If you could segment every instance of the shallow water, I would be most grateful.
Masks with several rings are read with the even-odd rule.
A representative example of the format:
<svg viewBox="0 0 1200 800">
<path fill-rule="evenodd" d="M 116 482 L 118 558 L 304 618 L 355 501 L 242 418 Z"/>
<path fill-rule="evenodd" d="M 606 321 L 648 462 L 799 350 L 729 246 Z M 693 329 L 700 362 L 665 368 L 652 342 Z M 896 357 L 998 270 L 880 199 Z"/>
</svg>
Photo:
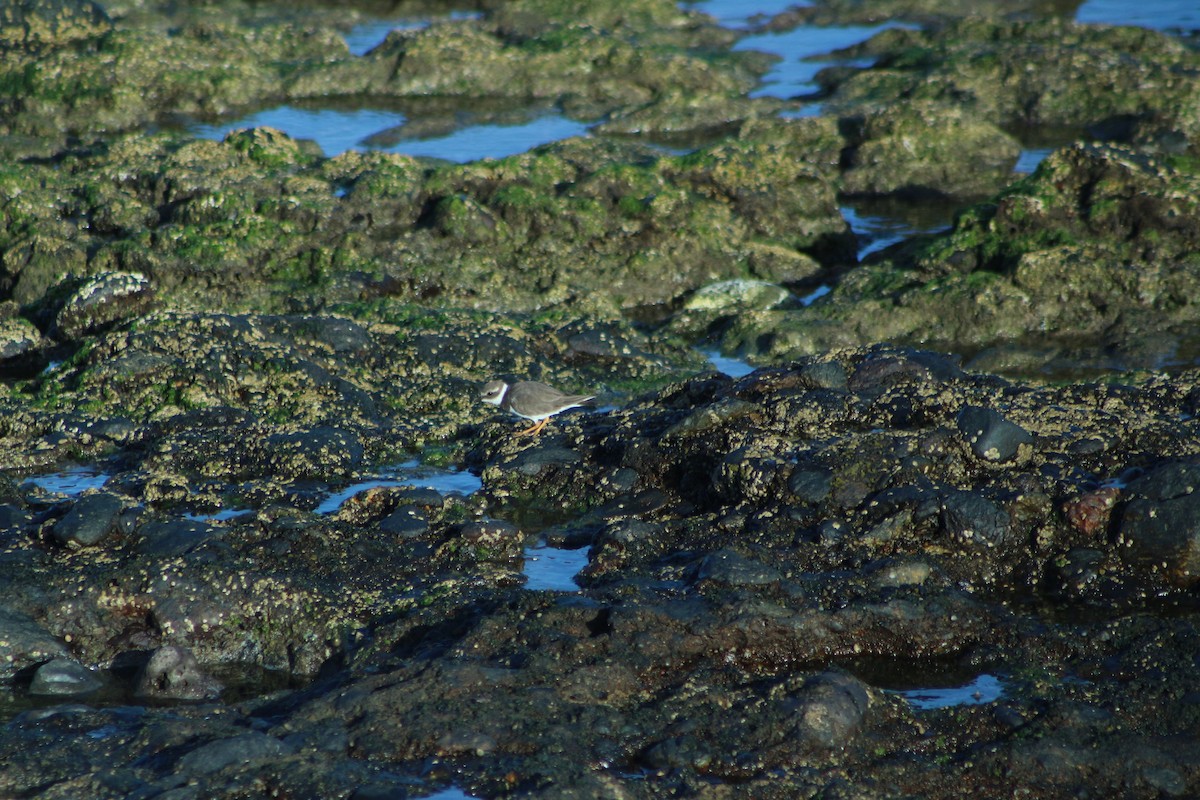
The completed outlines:
<svg viewBox="0 0 1200 800">
<path fill-rule="evenodd" d="M 1137 3 L 1130 0 L 1086 0 L 1077 10 L 1075 17 L 1078 22 L 1133 25 L 1166 31 L 1200 31 L 1200 5 L 1193 0 L 1143 0 Z"/>
<path fill-rule="evenodd" d="M 958 686 L 917 688 L 898 691 L 897 694 L 905 698 L 913 708 L 920 711 L 970 705 L 979 705 L 993 702 L 1004 696 L 1004 686 L 1000 679 L 993 675 L 984 673 L 967 683 Z"/>
<path fill-rule="evenodd" d="M 189 512 L 182 514 L 183 518 L 198 521 L 211 521 L 215 522 L 226 521 L 254 513 L 252 509 L 238 508 L 230 508 L 212 512 Z"/>
<path fill-rule="evenodd" d="M 477 800 L 477 796 L 469 794 L 465 792 L 457 787 L 452 786 L 423 797 L 422 800 Z"/>
<path fill-rule="evenodd" d="M 93 671 L 103 682 L 99 688 L 87 693 L 56 695 L 33 695 L 28 692 L 28 681 L 0 682 L 0 721 L 7 721 L 24 712 L 42 709 L 53 709 L 77 704 L 92 708 L 126 708 L 131 715 L 139 715 L 143 706 L 194 706 L 198 701 L 186 700 L 156 699 L 148 703 L 146 698 L 135 694 L 135 677 L 134 672 L 103 669 Z M 307 679 L 279 670 L 270 670 L 250 663 L 233 663 L 225 665 L 205 665 L 204 671 L 219 682 L 222 687 L 219 697 L 207 702 L 232 704 L 270 695 L 277 692 L 298 689 L 308 684 Z M 113 732 L 102 727 L 89 733 L 92 738 L 103 738 Z"/>
<path fill-rule="evenodd" d="M 816 58 L 864 41 L 884 30 L 901 26 L 898 22 L 873 26 L 822 27 L 802 26 L 786 32 L 757 34 L 745 37 L 735 45 L 734 50 L 753 50 L 771 53 L 780 56 L 781 60 L 765 75 L 761 86 L 750 93 L 750 97 L 773 97 L 783 99 L 792 99 L 817 92 L 818 87 L 812 80 L 820 70 L 836 64 L 850 64 L 867 67 L 870 62 L 850 61 L 832 58 Z M 800 114 L 819 114 L 819 105 L 813 105 Z"/>
<path fill-rule="evenodd" d="M 769 18 L 789 9 L 797 4 L 796 0 L 760 0 L 760 2 L 748 3 L 741 0 L 703 0 L 699 2 L 681 2 L 680 6 L 687 9 L 703 12 L 715 18 L 722 26 L 732 28 L 744 28 L 759 20 Z"/>
<path fill-rule="evenodd" d="M 753 372 L 756 367 L 737 357 L 723 355 L 715 349 L 701 349 L 698 351 L 707 358 L 714 369 L 732 378 L 738 378 Z"/>
<path fill-rule="evenodd" d="M 394 30 L 419 30 L 427 27 L 431 24 L 430 20 L 414 17 L 398 17 L 368 20 L 355 26 L 343 36 L 348 48 L 353 55 L 362 56 L 380 44 Z M 482 15 L 476 12 L 466 12 L 454 11 L 447 16 L 451 20 L 476 19 Z"/>
<path fill-rule="evenodd" d="M 841 212 L 857 238 L 857 256 L 859 260 L 919 233 L 932 233 L 948 229 L 952 223 L 953 206 L 948 203 L 919 203 L 884 200 L 841 205 Z"/>
<path fill-rule="evenodd" d="M 524 562 L 523 573 L 528 578 L 524 587 L 531 590 L 576 592 L 581 588 L 574 578 L 587 565 L 589 548 L 585 547 L 572 550 L 549 547 L 543 543 L 527 548 L 524 553 Z"/>
<path fill-rule="evenodd" d="M 187 131 L 198 138 L 221 139 L 232 131 L 255 127 L 270 127 L 283 131 L 293 138 L 313 140 L 325 155 L 333 156 L 349 150 L 372 150 L 443 159 L 460 163 L 487 158 L 500 158 L 524 152 L 538 145 L 587 134 L 588 125 L 564 117 L 556 112 L 547 112 L 521 123 L 468 125 L 441 135 L 409 137 L 402 132 L 411 119 L 400 111 L 366 108 L 344 110 L 303 108 L 290 105 L 283 105 L 226 122 L 188 125 Z"/>
<path fill-rule="evenodd" d="M 1022 149 L 1014 166 L 1013 171 L 1015 174 L 1024 175 L 1032 174 L 1040 164 L 1052 151 L 1050 148 L 1027 148 Z"/>
<path fill-rule="evenodd" d="M 336 512 L 347 499 L 369 489 L 385 487 L 401 487 L 430 488 L 442 494 L 469 495 L 483 487 L 480 478 L 468 472 L 423 466 L 416 460 L 410 460 L 379 471 L 376 475 L 329 494 L 316 509 L 317 514 L 330 514 Z"/>
<path fill-rule="evenodd" d="M 69 497 L 76 497 L 88 490 L 102 488 L 111 475 L 93 466 L 76 466 L 64 470 L 46 474 L 31 476 L 22 481 L 22 486 L 30 485 L 38 487 L 51 494 Z"/>
</svg>

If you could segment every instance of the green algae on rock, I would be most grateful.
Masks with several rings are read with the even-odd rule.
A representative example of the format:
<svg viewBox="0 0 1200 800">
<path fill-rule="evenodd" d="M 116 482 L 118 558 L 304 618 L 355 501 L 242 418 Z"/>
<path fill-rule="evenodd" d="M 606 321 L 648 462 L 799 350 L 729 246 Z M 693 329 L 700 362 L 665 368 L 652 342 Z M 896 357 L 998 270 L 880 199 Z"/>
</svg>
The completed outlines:
<svg viewBox="0 0 1200 800">
<path fill-rule="evenodd" d="M 90 0 L 78 0 L 63 2 L 52 0 L 17 0 L 0 7 L 0 49 L 8 50 L 13 49 L 37 52 L 46 48 L 62 46 L 97 37 L 111 29 L 112 23 L 102 7 Z"/>
<path fill-rule="evenodd" d="M 865 116 L 849 141 L 839 186 L 841 193 L 851 196 L 876 196 L 883 195 L 980 197 L 999 190 L 1009 182 L 1020 148 L 1017 140 L 989 122 L 979 120 L 970 112 L 958 106 L 924 102 L 910 102 Z M 848 127 L 854 118 L 848 116 L 842 123 Z"/>
<path fill-rule="evenodd" d="M 1111 145 L 1079 145 L 1054 152 L 1033 175 L 1015 183 L 992 200 L 962 212 L 949 234 L 927 237 L 850 271 L 831 293 L 809 307 L 793 311 L 755 311 L 734 319 L 722 346 L 767 358 L 784 359 L 847 344 L 877 341 L 935 341 L 967 351 L 1032 334 L 1063 337 L 1120 335 L 1126 330 L 1175 336 L 1197 320 L 1196 251 L 1200 221 L 1198 176 L 1192 158 L 1159 156 Z"/>
<path fill-rule="evenodd" d="M 852 258 L 852 238 L 823 172 L 791 159 L 791 148 L 768 142 L 718 145 L 691 156 L 669 158 L 638 144 L 579 138 L 508 158 L 465 165 L 432 164 L 401 156 L 351 154 L 324 161 L 276 130 L 254 129 L 233 133 L 222 142 L 185 141 L 175 136 L 130 136 L 64 159 L 56 169 L 32 163 L 10 166 L 0 246 L 6 246 L 0 280 L 24 306 L 36 306 L 65 273 L 137 272 L 149 279 L 159 300 L 171 307 L 199 309 L 314 310 L 325 304 L 392 295 L 456 306 L 530 310 L 556 305 L 609 303 L 609 311 L 672 301 L 711 280 L 746 276 L 787 281 L 811 278 L 815 267 L 802 253 L 826 262 Z"/>
<path fill-rule="evenodd" d="M 465 98 L 504 97 L 522 100 L 549 99 L 570 104 L 577 114 L 594 118 L 623 105 L 644 103 L 672 91 L 734 95 L 748 91 L 757 79 L 759 58 L 728 52 L 734 38 L 699 15 L 683 13 L 670 3 L 631 3 L 627 9 L 560 16 L 564 9 L 538 10 L 536 3 L 495 8 L 483 19 L 442 20 L 426 28 L 397 31 L 363 57 L 351 55 L 334 27 L 297 21 L 260 21 L 251 28 L 233 20 L 183 18 L 177 27 L 138 26 L 136 14 L 112 24 L 94 4 L 81 4 L 75 16 L 53 17 L 25 2 L 0 30 L 15 42 L 38 44 L 36 61 L 11 48 L 0 62 L 0 85 L 8 89 L 3 133 L 58 138 L 63 132 L 83 136 L 129 129 L 172 115 L 216 116 L 234 110 L 311 97 L 367 98 L 439 95 Z M 718 59 L 698 55 L 702 47 L 723 55 Z"/>
<path fill-rule="evenodd" d="M 1188 119 L 1199 100 L 1200 84 L 1187 75 L 1200 64 L 1200 56 L 1173 37 L 1141 28 L 1084 25 L 1055 19 L 1014 22 L 973 19 L 953 21 L 926 31 L 890 29 L 847 51 L 846 55 L 875 57 L 874 66 L 847 75 L 844 71 L 826 71 L 816 78 L 830 93 L 825 106 L 836 114 L 886 106 L 901 98 L 953 104 L 990 123 L 1007 127 L 1044 125 L 1083 127 L 1125 117 L 1155 119 L 1160 125 Z"/>
</svg>

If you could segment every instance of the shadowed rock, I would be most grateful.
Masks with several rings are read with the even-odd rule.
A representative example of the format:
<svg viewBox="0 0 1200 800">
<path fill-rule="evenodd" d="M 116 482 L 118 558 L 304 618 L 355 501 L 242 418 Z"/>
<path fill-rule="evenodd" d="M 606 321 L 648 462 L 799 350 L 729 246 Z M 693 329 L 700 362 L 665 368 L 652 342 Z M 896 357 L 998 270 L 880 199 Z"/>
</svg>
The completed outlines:
<svg viewBox="0 0 1200 800">
<path fill-rule="evenodd" d="M 136 693 L 141 696 L 166 699 L 189 700 L 213 699 L 219 695 L 223 686 L 203 670 L 190 650 L 175 646 L 164 646 L 154 651 L 142 669 L 136 681 Z"/>
</svg>

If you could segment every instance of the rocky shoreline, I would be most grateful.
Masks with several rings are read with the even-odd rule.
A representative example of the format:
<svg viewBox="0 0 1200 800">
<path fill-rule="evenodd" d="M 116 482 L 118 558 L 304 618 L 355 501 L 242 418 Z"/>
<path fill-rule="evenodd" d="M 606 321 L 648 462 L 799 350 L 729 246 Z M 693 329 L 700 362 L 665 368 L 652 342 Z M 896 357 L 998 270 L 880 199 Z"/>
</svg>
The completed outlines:
<svg viewBox="0 0 1200 800">
<path fill-rule="evenodd" d="M 363 57 L 349 54 L 339 32 L 378 9 L 229 3 L 223 12 L 130 1 L 23 0 L 0 11 L 0 454 L 0 764 L 0 796 L 56 798 L 423 797 L 454 786 L 476 797 L 1188 797 L 1200 791 L 1200 643 L 1199 370 L 1196 365 L 1200 56 L 1192 37 L 1063 21 L 1036 4 L 996 3 L 980 16 L 878 2 L 869 18 L 905 22 L 842 54 L 851 61 L 818 74 L 819 97 L 751 98 L 771 59 L 733 47 L 741 34 L 671 2 L 628 1 L 571 16 L 545 0 L 478 4 L 470 16 L 422 6 L 434 24 L 395 32 Z M 329 153 L 265 127 L 206 142 L 168 128 L 171 118 L 328 97 L 423 104 L 432 126 L 478 101 L 480 110 L 547 102 L 594 125 L 592 135 L 466 165 L 376 152 Z M 496 376 L 598 394 L 594 407 L 558 415 L 536 439 L 515 439 L 516 421 L 477 403 L 478 386 Z M 841 204 L 865 199 L 952 209 L 949 229 L 910 236 L 863 259 Z M 576 589 L 528 589 L 531 545 L 587 551 Z M 831 2 L 760 21 L 758 30 L 861 21 L 864 10 Z M 1011 174 L 1025 137 L 1036 129 L 1064 139 L 1031 176 Z M 758 369 L 737 378 L 714 371 L 698 347 L 746 358 Z M 435 469 L 480 480 L 430 488 L 417 472 Z M 73 469 L 89 477 L 82 490 L 48 478 Z M 958 687 L 957 700 L 921 704 L 916 697 Z M 820 115 L 784 116 L 819 101 Z"/>
</svg>

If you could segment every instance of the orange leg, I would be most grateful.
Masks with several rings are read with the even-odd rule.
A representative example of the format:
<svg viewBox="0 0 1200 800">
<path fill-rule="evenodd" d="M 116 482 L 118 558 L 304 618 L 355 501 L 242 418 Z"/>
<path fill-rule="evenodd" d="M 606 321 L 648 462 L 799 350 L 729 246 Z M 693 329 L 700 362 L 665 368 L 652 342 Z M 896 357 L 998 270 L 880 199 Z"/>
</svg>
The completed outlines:
<svg viewBox="0 0 1200 800">
<path fill-rule="evenodd" d="M 547 416 L 530 427 L 517 433 L 516 436 L 527 436 L 525 435 L 533 436 L 539 434 L 549 420 Z"/>
</svg>

